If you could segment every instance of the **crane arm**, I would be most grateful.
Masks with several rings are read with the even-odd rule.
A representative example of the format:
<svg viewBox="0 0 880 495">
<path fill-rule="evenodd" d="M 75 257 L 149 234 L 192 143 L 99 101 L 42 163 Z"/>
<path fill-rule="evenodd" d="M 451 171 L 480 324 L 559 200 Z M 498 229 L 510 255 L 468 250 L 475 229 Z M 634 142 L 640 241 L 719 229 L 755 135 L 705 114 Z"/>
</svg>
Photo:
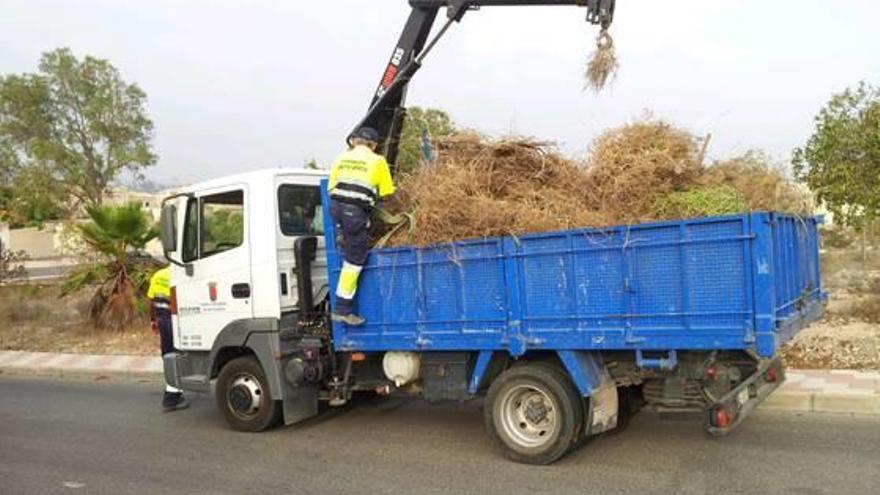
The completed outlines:
<svg viewBox="0 0 880 495">
<path fill-rule="evenodd" d="M 587 22 L 599 25 L 605 30 L 611 24 L 616 0 L 409 0 L 412 10 L 373 96 L 367 113 L 354 129 L 366 126 L 372 127 L 379 132 L 381 150 L 393 167 L 396 162 L 400 135 L 405 115 L 405 101 L 408 84 L 422 64 L 426 56 L 454 22 L 459 22 L 468 11 L 487 6 L 578 6 L 587 8 Z M 428 40 L 440 9 L 446 7 L 447 20 L 436 35 Z"/>
</svg>

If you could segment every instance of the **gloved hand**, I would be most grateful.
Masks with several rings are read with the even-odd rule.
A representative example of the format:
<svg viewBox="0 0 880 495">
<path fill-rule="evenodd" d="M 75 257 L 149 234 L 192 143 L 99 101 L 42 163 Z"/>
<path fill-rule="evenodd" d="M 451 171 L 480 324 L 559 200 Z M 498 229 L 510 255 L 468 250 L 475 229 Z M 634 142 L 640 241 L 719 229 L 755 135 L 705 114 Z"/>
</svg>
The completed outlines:
<svg viewBox="0 0 880 495">
<path fill-rule="evenodd" d="M 159 331 L 158 324 L 156 320 L 151 320 L 150 323 L 150 328 L 152 332 L 154 335 L 158 335 Z"/>
<path fill-rule="evenodd" d="M 388 225 L 396 225 L 404 222 L 408 220 L 409 215 L 405 213 L 397 214 L 392 214 L 386 210 L 378 206 L 375 206 L 373 211 L 376 218 L 380 221 Z"/>
</svg>

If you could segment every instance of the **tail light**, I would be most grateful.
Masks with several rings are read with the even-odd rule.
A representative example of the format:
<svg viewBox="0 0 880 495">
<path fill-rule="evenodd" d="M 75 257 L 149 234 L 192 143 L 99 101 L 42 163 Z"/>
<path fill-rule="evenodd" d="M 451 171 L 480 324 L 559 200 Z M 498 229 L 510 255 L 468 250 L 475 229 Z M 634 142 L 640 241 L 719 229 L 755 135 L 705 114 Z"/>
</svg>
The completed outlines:
<svg viewBox="0 0 880 495">
<path fill-rule="evenodd" d="M 717 369 L 714 365 L 710 365 L 705 371 L 706 377 L 709 380 L 714 380 L 717 376 Z"/>
<path fill-rule="evenodd" d="M 177 294 L 176 287 L 172 286 L 170 289 L 170 310 L 172 315 L 177 315 L 178 313 Z"/>
<path fill-rule="evenodd" d="M 766 371 L 765 377 L 766 381 L 770 383 L 775 383 L 778 379 L 778 372 L 776 368 L 771 368 Z"/>
<path fill-rule="evenodd" d="M 731 425 L 731 417 L 727 410 L 723 408 L 718 408 L 713 411 L 713 426 L 720 428 L 725 428 Z"/>
</svg>

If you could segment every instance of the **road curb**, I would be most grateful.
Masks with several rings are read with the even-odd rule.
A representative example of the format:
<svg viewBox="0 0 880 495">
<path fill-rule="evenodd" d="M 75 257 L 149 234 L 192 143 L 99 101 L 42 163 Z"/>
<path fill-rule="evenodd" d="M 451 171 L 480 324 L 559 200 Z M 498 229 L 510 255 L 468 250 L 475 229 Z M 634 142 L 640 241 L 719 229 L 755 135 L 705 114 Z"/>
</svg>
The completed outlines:
<svg viewBox="0 0 880 495">
<path fill-rule="evenodd" d="M 28 368 L 5 366 L 0 366 L 0 379 L 4 376 L 32 377 L 37 378 L 53 378 L 65 380 L 102 380 L 119 381 L 142 382 L 153 382 L 160 383 L 164 381 L 163 373 L 159 372 L 120 372 L 98 369 L 73 370 L 46 369 Z"/>
<path fill-rule="evenodd" d="M 880 372 L 863 372 L 847 370 L 787 370 L 787 381 L 760 406 L 760 410 L 809 413 L 842 413 L 880 415 Z M 164 377 L 161 357 L 65 354 L 17 351 L 0 351 L 0 376 L 27 376 L 62 379 L 134 381 L 139 382 L 162 382 Z"/>
<path fill-rule="evenodd" d="M 872 415 L 880 414 L 880 372 L 863 372 L 851 370 L 787 370 L 787 381 L 759 407 L 764 410 L 798 412 L 867 414 Z"/>
<path fill-rule="evenodd" d="M 100 355 L 87 355 L 16 351 L 0 351 L 0 376 L 27 376 L 45 378 L 92 380 L 107 380 L 149 382 L 162 382 L 164 378 L 161 359 L 157 357 Z"/>
</svg>

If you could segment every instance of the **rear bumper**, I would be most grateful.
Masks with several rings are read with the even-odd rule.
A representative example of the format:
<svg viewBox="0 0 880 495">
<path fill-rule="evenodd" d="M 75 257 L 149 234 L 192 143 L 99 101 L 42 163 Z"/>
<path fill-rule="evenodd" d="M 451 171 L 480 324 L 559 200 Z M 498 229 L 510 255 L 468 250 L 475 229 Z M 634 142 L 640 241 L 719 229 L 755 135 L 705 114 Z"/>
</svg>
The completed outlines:
<svg viewBox="0 0 880 495">
<path fill-rule="evenodd" d="M 706 431 L 712 436 L 724 436 L 733 430 L 774 391 L 785 381 L 784 370 L 781 363 L 781 358 L 777 357 L 763 363 L 755 372 L 731 391 L 708 406 L 706 412 Z"/>
</svg>

